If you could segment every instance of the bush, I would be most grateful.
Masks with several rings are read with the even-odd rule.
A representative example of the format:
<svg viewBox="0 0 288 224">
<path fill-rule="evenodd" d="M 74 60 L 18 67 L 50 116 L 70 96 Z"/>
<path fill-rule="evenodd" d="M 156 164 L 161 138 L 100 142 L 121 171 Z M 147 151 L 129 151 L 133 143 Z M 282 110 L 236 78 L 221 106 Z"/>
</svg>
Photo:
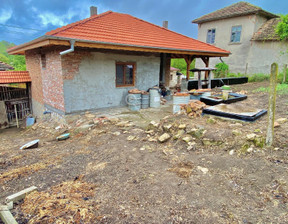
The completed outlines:
<svg viewBox="0 0 288 224">
<path fill-rule="evenodd" d="M 219 63 L 215 65 L 216 70 L 213 71 L 215 78 L 221 78 L 225 77 L 229 70 L 229 66 L 224 62 L 220 63 Z"/>
<path fill-rule="evenodd" d="M 257 73 L 259 74 L 254 74 L 250 76 L 248 76 L 248 82 L 257 82 L 268 81 L 270 79 L 270 75 L 269 74 Z"/>
</svg>

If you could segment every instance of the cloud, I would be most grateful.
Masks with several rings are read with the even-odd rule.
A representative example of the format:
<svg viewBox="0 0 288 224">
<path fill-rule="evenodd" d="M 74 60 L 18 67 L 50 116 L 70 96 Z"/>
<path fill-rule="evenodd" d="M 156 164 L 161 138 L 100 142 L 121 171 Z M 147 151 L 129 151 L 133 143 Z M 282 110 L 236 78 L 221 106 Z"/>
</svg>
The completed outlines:
<svg viewBox="0 0 288 224">
<path fill-rule="evenodd" d="M 6 21 L 7 21 L 11 18 L 12 14 L 12 9 L 6 9 L 4 8 L 0 10 L 0 23 L 6 23 Z"/>
</svg>

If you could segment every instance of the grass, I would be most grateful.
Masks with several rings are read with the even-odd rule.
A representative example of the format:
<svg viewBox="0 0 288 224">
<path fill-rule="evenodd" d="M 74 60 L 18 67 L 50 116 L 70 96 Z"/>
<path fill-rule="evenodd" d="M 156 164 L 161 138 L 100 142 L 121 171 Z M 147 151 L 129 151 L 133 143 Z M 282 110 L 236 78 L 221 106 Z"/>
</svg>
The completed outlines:
<svg viewBox="0 0 288 224">
<path fill-rule="evenodd" d="M 282 95 L 288 95 L 288 84 L 277 84 L 277 90 L 276 88 L 277 94 Z M 269 87 L 261 87 L 259 88 L 254 90 L 253 92 L 269 92 Z"/>
</svg>

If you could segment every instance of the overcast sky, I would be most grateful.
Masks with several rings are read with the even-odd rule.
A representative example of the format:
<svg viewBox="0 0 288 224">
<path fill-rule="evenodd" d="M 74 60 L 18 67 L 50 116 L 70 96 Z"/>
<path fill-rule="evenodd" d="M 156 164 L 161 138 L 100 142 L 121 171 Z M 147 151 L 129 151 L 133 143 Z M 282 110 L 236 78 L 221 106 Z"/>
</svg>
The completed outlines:
<svg viewBox="0 0 288 224">
<path fill-rule="evenodd" d="M 169 29 L 197 39 L 197 25 L 190 22 L 203 15 L 230 5 L 239 1 L 236 0 L 0 0 L 0 40 L 5 40 L 16 44 L 20 44 L 34 39 L 43 35 L 48 31 L 79 20 L 89 17 L 89 7 L 93 5 L 98 7 L 98 14 L 110 10 L 122 13 L 126 13 L 158 25 L 162 26 L 162 21 L 169 20 Z M 277 14 L 288 14 L 288 0 L 248 0 L 250 3 L 260 7 L 265 10 Z"/>
</svg>

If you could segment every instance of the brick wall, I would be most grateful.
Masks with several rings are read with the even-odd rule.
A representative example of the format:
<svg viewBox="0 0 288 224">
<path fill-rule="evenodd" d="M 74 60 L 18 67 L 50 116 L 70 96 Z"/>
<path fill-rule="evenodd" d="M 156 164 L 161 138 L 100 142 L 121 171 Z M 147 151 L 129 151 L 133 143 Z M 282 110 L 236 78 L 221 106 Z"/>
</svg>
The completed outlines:
<svg viewBox="0 0 288 224">
<path fill-rule="evenodd" d="M 65 80 L 73 80 L 75 75 L 79 73 L 79 69 L 81 61 L 82 61 L 83 57 L 91 55 L 91 53 L 86 51 L 76 51 L 75 49 L 75 51 L 68 54 L 62 56 L 62 60 L 63 78 Z"/>
<path fill-rule="evenodd" d="M 62 69 L 60 52 L 63 49 L 61 49 L 53 47 L 41 51 L 46 54 L 45 55 L 46 59 L 46 68 L 42 68 L 42 73 L 43 93 L 44 103 L 52 107 L 62 111 L 65 112 L 64 97 L 63 88 L 63 84 Z"/>
<path fill-rule="evenodd" d="M 42 80 L 40 63 L 40 51 L 38 50 L 30 50 L 25 52 L 26 64 L 27 69 L 29 72 L 31 79 L 32 79 L 31 90 L 33 100 L 36 100 L 38 103 L 43 104 L 43 93 Z"/>
</svg>

